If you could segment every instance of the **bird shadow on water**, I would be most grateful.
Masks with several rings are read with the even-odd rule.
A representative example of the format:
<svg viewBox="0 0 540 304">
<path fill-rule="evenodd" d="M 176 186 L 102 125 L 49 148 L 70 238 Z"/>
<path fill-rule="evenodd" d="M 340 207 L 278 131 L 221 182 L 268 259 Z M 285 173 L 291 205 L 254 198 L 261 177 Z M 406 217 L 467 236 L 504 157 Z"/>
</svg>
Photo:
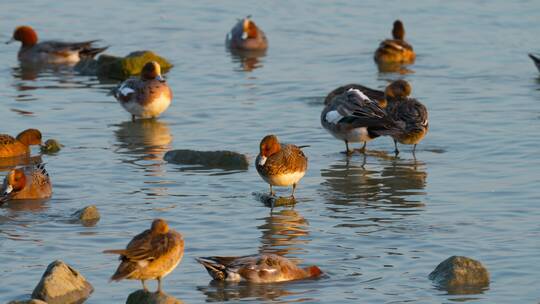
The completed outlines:
<svg viewBox="0 0 540 304">
<path fill-rule="evenodd" d="M 236 283 L 232 283 L 212 280 L 207 286 L 199 286 L 196 288 L 207 297 L 206 302 L 218 302 L 244 300 L 250 299 L 258 301 L 273 301 L 280 300 L 284 297 L 292 296 L 297 297 L 309 291 L 291 291 L 295 285 L 305 284 L 305 282 L 286 282 L 280 283 L 258 284 L 244 282 Z M 295 302 L 306 302 L 311 299 L 304 298 L 302 299 L 295 299 Z"/>
</svg>

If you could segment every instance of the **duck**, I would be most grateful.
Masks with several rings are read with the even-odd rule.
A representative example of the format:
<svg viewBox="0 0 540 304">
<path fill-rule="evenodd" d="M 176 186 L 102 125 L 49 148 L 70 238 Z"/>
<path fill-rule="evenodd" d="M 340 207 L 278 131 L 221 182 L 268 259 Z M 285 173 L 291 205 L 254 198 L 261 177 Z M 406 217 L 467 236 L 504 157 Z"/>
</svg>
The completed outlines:
<svg viewBox="0 0 540 304">
<path fill-rule="evenodd" d="M 195 258 L 202 265 L 203 265 L 212 278 L 217 281 L 238 282 L 244 281 L 252 283 L 270 283 L 315 278 L 320 277 L 322 273 L 321 269 L 316 266 L 312 266 L 304 268 L 299 267 L 289 259 L 275 254 L 259 254 L 257 255 L 224 257 L 218 256 Z"/>
<path fill-rule="evenodd" d="M 306 173 L 308 164 L 307 158 L 301 149 L 308 146 L 298 146 L 290 144 L 280 144 L 276 135 L 267 135 L 260 141 L 260 151 L 256 159 L 256 169 L 261 178 L 270 185 L 270 195 L 273 196 L 274 192 L 272 186 L 292 186 L 292 192 L 291 197 L 294 198 L 295 189 L 298 183 Z"/>
<path fill-rule="evenodd" d="M 106 50 L 109 47 L 94 47 L 93 44 L 99 40 L 92 40 L 80 42 L 43 41 L 38 43 L 38 36 L 35 30 L 31 26 L 24 25 L 16 28 L 13 33 L 12 38 L 7 43 L 17 41 L 21 41 L 21 47 L 18 52 L 18 58 L 20 62 L 35 63 L 62 64 L 74 64 L 83 59 L 89 59 Z"/>
<path fill-rule="evenodd" d="M 15 138 L 7 134 L 0 134 L 0 158 L 16 157 L 29 154 L 31 145 L 41 145 L 42 141 L 42 135 L 40 131 L 36 129 L 26 129 L 17 135 Z"/>
<path fill-rule="evenodd" d="M 375 52 L 374 57 L 375 62 L 380 65 L 403 64 L 410 64 L 414 63 L 416 56 L 412 46 L 404 40 L 405 36 L 405 30 L 402 21 L 396 20 L 393 25 L 392 36 L 393 34 L 393 39 L 387 39 L 381 42 L 378 48 Z"/>
<path fill-rule="evenodd" d="M 325 100 L 325 104 L 320 116 L 321 124 L 330 134 L 336 138 L 344 141 L 346 148 L 345 153 L 349 155 L 353 153 L 349 148 L 349 142 L 363 142 L 363 147 L 359 150 L 364 153 L 368 142 L 380 136 L 376 131 L 382 129 L 386 129 L 389 122 L 385 111 L 386 103 L 384 92 L 368 88 L 361 85 L 354 84 L 350 84 L 338 88 L 329 93 Z"/>
<path fill-rule="evenodd" d="M 399 154 L 397 143 L 411 145 L 413 145 L 412 153 L 415 154 L 417 144 L 421 142 L 428 132 L 429 128 L 428 112 L 426 106 L 419 101 L 410 97 L 412 91 L 412 87 L 406 80 L 397 80 L 387 87 L 385 93 L 388 103 L 387 112 L 389 117 L 393 123 L 393 127 L 388 130 L 383 130 L 380 134 L 389 135 L 393 138 L 395 149 L 394 151 L 396 156 Z"/>
<path fill-rule="evenodd" d="M 158 62 L 154 61 L 149 61 L 143 67 L 139 78 L 131 78 L 126 80 L 113 90 L 113 94 L 122 107 L 132 115 L 132 122 L 136 117 L 145 118 L 154 118 L 158 116 L 168 108 L 171 103 L 173 95 L 171 90 L 166 81 L 161 74 L 161 68 Z"/>
<path fill-rule="evenodd" d="M 226 38 L 226 45 L 229 49 L 234 50 L 257 51 L 265 51 L 268 47 L 268 41 L 264 32 L 257 26 L 253 20 L 251 20 L 251 16 L 247 16 L 247 17 L 240 19 L 227 35 Z"/>
<path fill-rule="evenodd" d="M 38 164 L 22 168 L 15 168 L 10 170 L 4 180 L 0 193 L 0 202 L 4 202 L 14 200 L 31 200 L 46 199 L 52 197 L 52 184 L 48 173 L 45 168 L 45 164 Z"/>
<path fill-rule="evenodd" d="M 109 280 L 114 281 L 119 281 L 124 279 L 141 280 L 144 292 L 149 291 L 144 281 L 149 280 L 157 280 L 158 284 L 157 290 L 158 294 L 162 292 L 162 279 L 175 269 L 182 259 L 184 252 L 184 243 L 183 236 L 178 232 L 170 228 L 165 219 L 154 219 L 150 228 L 137 235 L 130 241 L 125 249 L 121 249 L 103 250 L 104 253 L 116 254 L 120 255 L 121 262 L 116 271 Z"/>
<path fill-rule="evenodd" d="M 535 56 L 532 54 L 528 54 L 529 56 L 533 61 L 538 70 L 540 71 L 540 58 Z"/>
</svg>

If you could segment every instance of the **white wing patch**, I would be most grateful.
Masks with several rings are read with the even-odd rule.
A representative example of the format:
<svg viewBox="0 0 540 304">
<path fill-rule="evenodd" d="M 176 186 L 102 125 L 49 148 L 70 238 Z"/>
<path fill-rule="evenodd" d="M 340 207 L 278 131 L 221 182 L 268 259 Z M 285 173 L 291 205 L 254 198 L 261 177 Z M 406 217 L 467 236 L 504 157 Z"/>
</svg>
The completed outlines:
<svg viewBox="0 0 540 304">
<path fill-rule="evenodd" d="M 130 94 L 135 92 L 136 91 L 131 88 L 126 86 L 127 85 L 123 85 L 119 88 L 118 92 L 119 91 L 121 95 L 126 96 Z"/>
<path fill-rule="evenodd" d="M 325 117 L 326 121 L 333 124 L 337 124 L 343 117 L 338 111 L 334 110 L 327 113 Z"/>
<path fill-rule="evenodd" d="M 364 93 L 357 89 L 350 88 L 347 92 L 355 93 L 357 95 L 362 99 L 366 101 L 371 101 Z"/>
</svg>

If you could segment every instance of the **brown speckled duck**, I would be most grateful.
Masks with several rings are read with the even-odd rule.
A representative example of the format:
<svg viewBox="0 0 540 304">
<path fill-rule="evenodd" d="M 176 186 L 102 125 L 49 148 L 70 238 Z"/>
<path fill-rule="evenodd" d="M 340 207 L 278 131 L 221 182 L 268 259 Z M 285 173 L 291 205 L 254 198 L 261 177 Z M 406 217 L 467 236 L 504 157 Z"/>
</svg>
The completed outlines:
<svg viewBox="0 0 540 304">
<path fill-rule="evenodd" d="M 0 158 L 16 157 L 28 154 L 30 151 L 29 145 L 40 145 L 42 141 L 42 136 L 39 130 L 35 129 L 27 129 L 18 134 L 16 138 L 6 134 L 0 134 Z"/>
<path fill-rule="evenodd" d="M 118 86 L 112 93 L 125 110 L 131 113 L 133 121 L 136 117 L 145 118 L 150 118 L 157 117 L 169 107 L 173 96 L 172 92 L 165 80 L 161 75 L 161 69 L 160 64 L 154 61 L 150 61 L 145 64 L 141 72 L 140 78 L 132 78 L 128 79 Z"/>
<path fill-rule="evenodd" d="M 226 46 L 231 49 L 250 51 L 262 51 L 268 49 L 268 42 L 265 34 L 250 18 L 250 16 L 248 16 L 236 22 L 237 23 L 226 36 Z"/>
<path fill-rule="evenodd" d="M 76 63 L 85 58 L 92 58 L 99 53 L 107 49 L 107 47 L 97 48 L 91 45 L 98 40 L 94 40 L 79 42 L 71 42 L 49 41 L 38 42 L 38 38 L 37 34 L 33 28 L 29 26 L 20 26 L 15 29 L 11 40 L 7 42 L 20 41 L 22 44 L 18 54 L 18 58 L 21 62 L 40 63 L 49 63 L 72 64 Z"/>
<path fill-rule="evenodd" d="M 262 140 L 260 144 L 260 152 L 256 159 L 256 169 L 259 174 L 270 186 L 270 195 L 274 195 L 272 186 L 293 186 L 291 197 L 293 197 L 297 184 L 305 174 L 307 169 L 308 160 L 302 151 L 300 147 L 290 144 L 280 144 L 276 135 L 267 135 Z"/>
<path fill-rule="evenodd" d="M 184 249 L 184 241 L 181 234 L 170 228 L 165 220 L 161 219 L 155 219 L 152 223 L 151 228 L 139 234 L 132 239 L 125 249 L 113 250 L 105 250 L 104 253 L 119 254 L 121 262 L 116 271 L 111 278 L 112 281 L 117 281 L 125 279 L 141 280 L 144 291 L 148 291 L 144 280 L 158 280 L 158 292 L 162 291 L 161 284 L 161 280 L 177 267 L 183 257 Z"/>
<path fill-rule="evenodd" d="M 381 42 L 374 55 L 374 59 L 379 65 L 396 64 L 410 64 L 414 63 L 416 56 L 412 46 L 404 40 L 405 34 L 404 24 L 400 20 L 396 20 L 393 25 L 392 36 L 393 34 L 393 39 L 388 39 Z"/>
<path fill-rule="evenodd" d="M 319 277 L 323 272 L 316 266 L 312 266 L 304 268 L 299 267 L 287 258 L 273 254 L 262 254 L 258 255 L 235 257 L 218 257 L 220 256 L 196 258 L 198 262 L 203 265 L 214 280 L 223 281 L 236 282 L 245 281 L 253 283 L 267 283 L 288 281 Z"/>
<path fill-rule="evenodd" d="M 37 164 L 39 165 L 34 165 L 24 168 L 18 168 L 10 170 L 4 180 L 0 193 L 0 202 L 3 202 L 11 200 L 27 200 L 46 199 L 52 197 L 52 185 L 48 173 L 45 169 L 44 164 Z"/>
</svg>

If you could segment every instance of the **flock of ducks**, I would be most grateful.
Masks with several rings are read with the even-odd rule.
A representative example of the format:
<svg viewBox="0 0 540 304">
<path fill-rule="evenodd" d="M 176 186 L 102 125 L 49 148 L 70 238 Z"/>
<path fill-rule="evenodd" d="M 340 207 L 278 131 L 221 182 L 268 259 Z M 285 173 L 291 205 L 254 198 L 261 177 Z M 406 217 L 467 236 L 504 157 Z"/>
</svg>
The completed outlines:
<svg viewBox="0 0 540 304">
<path fill-rule="evenodd" d="M 413 145 L 413 151 L 429 130 L 427 108 L 411 96 L 412 87 L 404 80 L 398 80 L 389 84 L 383 92 L 356 84 L 345 85 L 330 92 L 325 99 L 320 119 L 323 127 L 332 135 L 345 143 L 345 153 L 352 154 L 349 143 L 362 142 L 361 152 L 365 152 L 367 142 L 381 136 L 390 136 L 395 142 L 395 155 L 399 153 L 397 143 Z M 119 255 L 121 262 L 110 280 L 116 281 L 124 279 L 140 280 L 145 291 L 145 280 L 158 280 L 158 292 L 162 291 L 161 280 L 179 264 L 183 256 L 184 242 L 181 234 L 170 228 L 164 219 L 155 219 L 151 227 L 133 238 L 124 249 L 105 250 L 104 252 Z M 229 257 L 201 257 L 196 260 L 204 266 L 213 279 L 225 281 L 245 281 L 257 283 L 277 282 L 319 277 L 323 272 L 316 266 L 301 268 L 287 258 L 273 254 L 260 254 L 251 256 Z M 172 100 L 172 91 L 163 77 L 159 63 L 151 61 L 145 64 L 139 77 L 126 80 L 113 90 L 113 95 L 124 109 L 131 114 L 132 119 L 157 117 L 168 108 Z M 308 159 L 302 150 L 305 146 L 281 144 L 276 135 L 268 135 L 262 139 L 255 165 L 258 173 L 270 186 L 270 195 L 274 195 L 273 186 L 292 186 L 291 197 L 295 194 L 296 186 L 305 174 L 308 166 Z M 96 40 L 73 43 L 53 41 L 39 42 L 36 32 L 29 25 L 15 28 L 11 41 L 21 41 L 18 59 L 23 63 L 69 64 L 93 57 L 108 47 L 94 47 Z M 0 202 L 24 199 L 44 199 L 52 197 L 52 188 L 50 178 L 43 165 L 34 165 L 23 169 L 17 168 L 9 170 L 0 191 Z M 375 62 L 381 66 L 408 65 L 414 63 L 416 57 L 412 46 L 404 40 L 405 32 L 403 23 L 398 20 L 394 22 L 392 33 L 393 38 L 382 41 L 374 55 Z M 240 20 L 226 36 L 226 45 L 232 50 L 251 52 L 265 51 L 268 46 L 267 35 L 247 16 Z M 8 135 L 0 135 L 0 158 L 10 158 L 30 155 L 30 145 L 40 145 L 42 137 L 38 130 L 29 129 L 22 132 L 14 138 Z"/>
</svg>

